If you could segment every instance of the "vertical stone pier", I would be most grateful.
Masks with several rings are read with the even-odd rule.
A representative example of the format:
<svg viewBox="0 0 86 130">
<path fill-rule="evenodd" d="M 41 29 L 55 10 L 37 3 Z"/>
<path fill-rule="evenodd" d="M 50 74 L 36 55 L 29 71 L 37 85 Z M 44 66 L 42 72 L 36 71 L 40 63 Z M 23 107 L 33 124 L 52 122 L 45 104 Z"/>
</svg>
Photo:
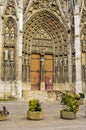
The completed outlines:
<svg viewBox="0 0 86 130">
<path fill-rule="evenodd" d="M 20 99 L 22 98 L 22 42 L 23 38 L 22 40 L 23 30 L 23 0 L 20 0 L 18 10 L 19 17 L 18 15 L 19 18 L 18 23 L 18 34 L 17 39 L 16 54 L 16 80 L 17 94 L 17 98 Z"/>
<path fill-rule="evenodd" d="M 75 58 L 76 72 L 76 91 L 77 93 L 82 92 L 82 72 L 81 67 L 82 69 L 81 62 L 81 49 L 80 36 L 80 22 L 79 9 L 79 4 L 78 2 L 75 6 L 75 12 L 73 13 L 75 13 L 74 17 L 75 27 Z"/>
</svg>

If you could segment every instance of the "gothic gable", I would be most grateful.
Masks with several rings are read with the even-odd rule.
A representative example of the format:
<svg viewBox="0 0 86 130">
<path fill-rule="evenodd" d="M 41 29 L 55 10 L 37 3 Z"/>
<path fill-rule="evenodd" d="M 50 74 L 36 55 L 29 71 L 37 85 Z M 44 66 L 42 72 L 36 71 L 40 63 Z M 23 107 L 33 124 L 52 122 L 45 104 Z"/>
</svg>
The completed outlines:
<svg viewBox="0 0 86 130">
<path fill-rule="evenodd" d="M 29 3 L 29 0 L 23 0 L 23 10 L 25 13 L 25 9 L 26 10 Z"/>
<path fill-rule="evenodd" d="M 81 19 L 81 23 L 86 23 L 86 2 L 84 2 L 82 9 Z"/>
<path fill-rule="evenodd" d="M 60 3 L 58 0 L 54 1 L 56 0 L 30 0 L 27 8 L 24 13 L 24 20 L 26 20 L 32 15 L 37 12 L 41 10 L 47 10 L 51 12 L 55 15 L 60 19 L 61 19 L 62 22 L 63 20 L 62 21 L 63 17 L 63 14 Z"/>
<path fill-rule="evenodd" d="M 6 16 L 10 15 L 16 17 L 17 17 L 17 15 L 16 4 L 15 0 L 8 0 L 6 6 L 5 10 L 4 15 L 8 15 Z"/>
<path fill-rule="evenodd" d="M 68 4 L 67 0 L 60 0 L 61 6 L 64 13 L 68 12 L 67 11 L 67 7 L 68 9 L 67 4 Z"/>
</svg>

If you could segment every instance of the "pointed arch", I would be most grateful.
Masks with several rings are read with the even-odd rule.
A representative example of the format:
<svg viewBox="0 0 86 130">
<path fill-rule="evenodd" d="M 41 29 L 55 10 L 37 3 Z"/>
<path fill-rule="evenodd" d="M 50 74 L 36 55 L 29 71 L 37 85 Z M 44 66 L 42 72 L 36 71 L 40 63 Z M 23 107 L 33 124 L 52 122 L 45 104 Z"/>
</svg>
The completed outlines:
<svg viewBox="0 0 86 130">
<path fill-rule="evenodd" d="M 45 77 L 48 76 L 48 80 L 53 82 L 57 80 L 58 83 L 61 83 L 68 82 L 68 63 L 67 40 L 67 34 L 66 27 L 64 26 L 62 21 L 60 21 L 58 17 L 57 17 L 49 11 L 47 10 L 41 10 L 36 13 L 29 18 L 27 20 L 24 24 L 24 31 L 23 48 L 23 59 L 27 60 L 27 67 L 28 65 L 28 60 L 30 65 L 30 61 L 32 66 L 32 64 L 30 55 L 35 54 L 40 54 L 40 59 L 43 54 L 43 58 L 44 64 L 43 61 L 41 65 L 40 65 L 42 69 L 45 68 L 46 72 L 43 72 L 47 74 L 42 74 L 43 78 L 47 84 L 48 85 L 50 85 L 49 82 L 47 82 Z M 25 67 L 23 73 L 29 73 L 24 71 L 26 71 Z M 51 66 L 49 66 L 48 67 L 48 61 L 50 63 Z M 46 66 L 42 68 L 42 65 Z M 54 59 L 55 61 L 57 63 L 54 63 Z M 23 65 L 23 68 L 24 66 L 26 65 Z M 40 60 L 41 63 L 41 59 Z M 54 76 L 55 74 L 55 78 Z M 57 78 L 58 76 L 58 80 Z M 31 76 L 32 78 L 32 75 Z M 51 85 L 52 87 L 52 84 Z"/>
</svg>

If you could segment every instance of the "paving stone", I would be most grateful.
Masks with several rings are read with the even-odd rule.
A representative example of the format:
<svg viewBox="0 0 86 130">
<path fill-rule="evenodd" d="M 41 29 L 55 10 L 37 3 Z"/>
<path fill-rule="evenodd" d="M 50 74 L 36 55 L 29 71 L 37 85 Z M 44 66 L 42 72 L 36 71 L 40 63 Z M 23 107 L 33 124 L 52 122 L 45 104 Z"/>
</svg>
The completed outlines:
<svg viewBox="0 0 86 130">
<path fill-rule="evenodd" d="M 28 102 L 16 101 L 11 101 L 9 102 L 0 102 L 0 106 L 1 108 L 4 104 L 5 105 L 10 113 L 8 117 L 8 120 L 6 121 L 1 121 L 0 124 L 0 130 L 86 130 L 86 120 L 84 106 L 80 106 L 79 110 L 77 114 L 77 119 L 71 120 L 65 120 L 60 118 L 60 114 L 59 114 L 62 107 L 61 105 L 56 102 L 42 102 L 42 107 L 45 112 L 45 118 L 43 120 L 37 121 L 27 120 L 27 114 L 28 106 Z"/>
</svg>

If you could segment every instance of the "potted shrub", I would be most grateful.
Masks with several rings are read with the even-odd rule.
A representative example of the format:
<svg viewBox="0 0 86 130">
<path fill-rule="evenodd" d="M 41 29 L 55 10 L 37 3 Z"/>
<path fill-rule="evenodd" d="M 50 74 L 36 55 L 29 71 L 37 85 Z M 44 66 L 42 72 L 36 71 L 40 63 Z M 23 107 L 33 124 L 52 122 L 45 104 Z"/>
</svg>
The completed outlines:
<svg viewBox="0 0 86 130">
<path fill-rule="evenodd" d="M 84 93 L 79 93 L 80 97 L 79 104 L 82 105 L 83 105 L 83 100 L 85 97 Z"/>
<path fill-rule="evenodd" d="M 27 112 L 27 119 L 36 120 L 40 120 L 44 118 L 44 112 L 42 111 L 41 104 L 38 99 L 33 99 L 29 101 L 29 108 Z"/>
<path fill-rule="evenodd" d="M 77 94 L 63 93 L 62 96 L 62 100 L 61 101 L 62 105 L 65 105 L 66 107 L 60 111 L 60 117 L 64 119 L 75 119 L 76 117 L 76 113 L 78 112 L 79 104 L 78 99 L 79 101 L 79 95 Z"/>
<path fill-rule="evenodd" d="M 6 108 L 7 107 L 3 106 L 3 110 L 0 110 L 0 121 L 8 120 L 7 119 L 7 117 L 9 113 Z"/>
</svg>

